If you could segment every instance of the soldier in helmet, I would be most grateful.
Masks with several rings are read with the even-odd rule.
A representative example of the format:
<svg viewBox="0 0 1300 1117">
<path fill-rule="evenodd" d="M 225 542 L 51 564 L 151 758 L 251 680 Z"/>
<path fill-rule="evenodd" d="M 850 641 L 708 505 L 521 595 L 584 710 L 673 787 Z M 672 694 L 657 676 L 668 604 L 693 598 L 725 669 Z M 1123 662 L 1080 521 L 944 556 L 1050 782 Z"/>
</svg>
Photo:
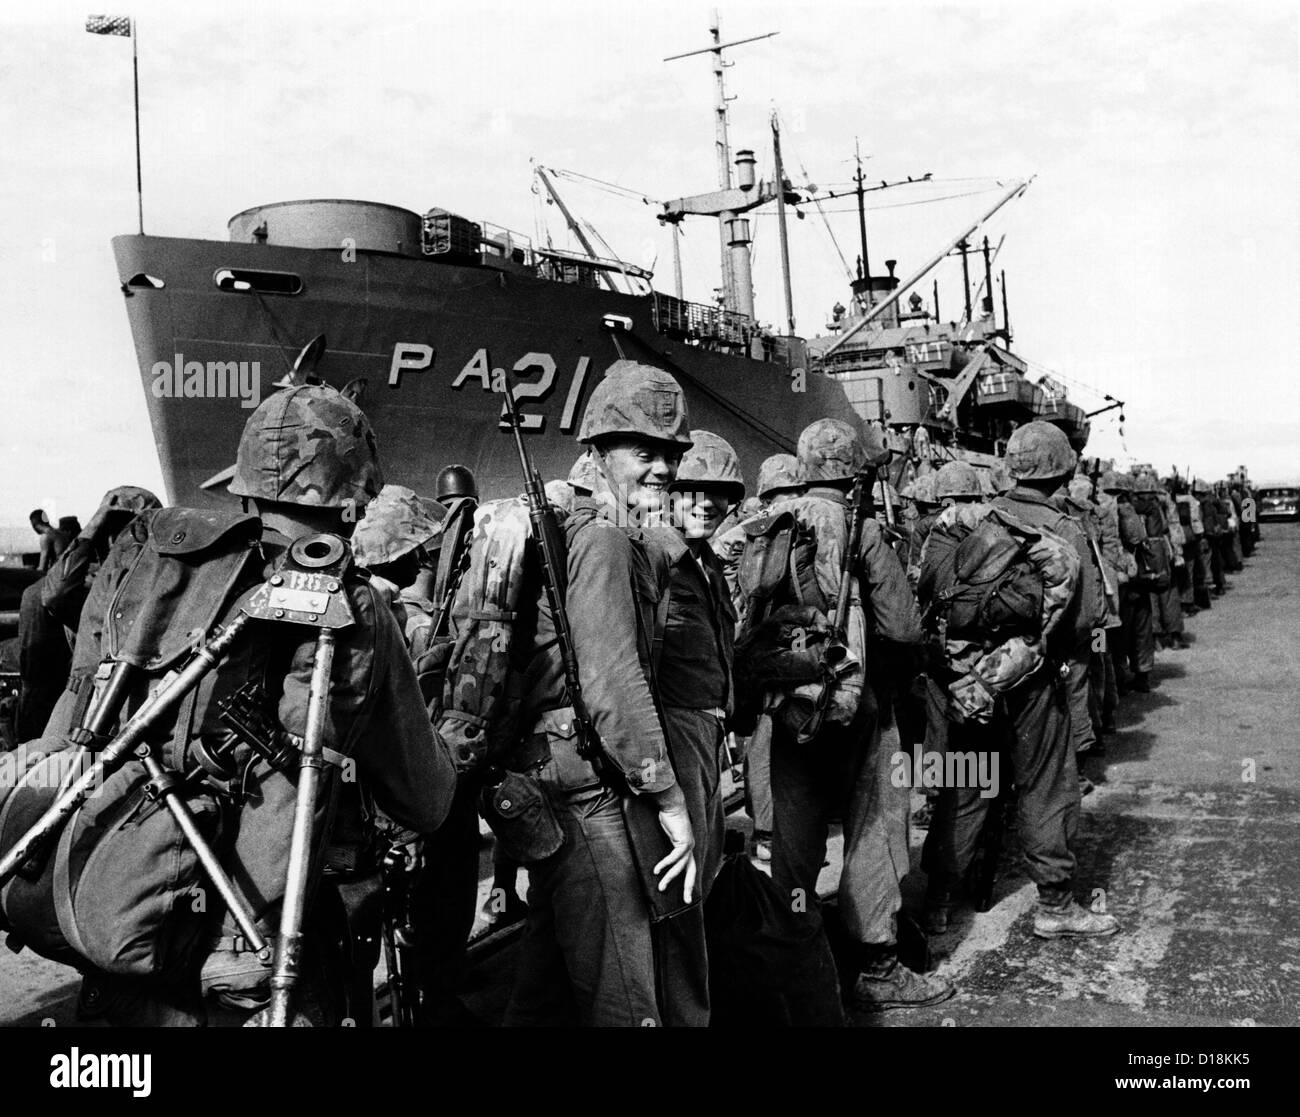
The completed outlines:
<svg viewBox="0 0 1300 1117">
<path fill-rule="evenodd" d="M 902 556 L 910 584 L 915 588 L 920 569 L 919 562 L 925 540 L 937 517 L 941 507 L 936 491 L 938 471 L 931 470 L 917 477 L 903 489 L 902 496 L 911 503 L 911 508 L 905 518 L 906 528 L 906 537 Z"/>
<path fill-rule="evenodd" d="M 40 737 L 68 682 L 72 661 L 72 646 L 95 568 L 102 562 L 112 544 L 136 515 L 162 506 L 156 496 L 147 489 L 129 485 L 117 487 L 106 493 L 90 522 L 75 536 L 42 577 L 24 590 L 19 611 L 19 664 L 21 688 L 15 726 L 18 741 L 28 741 Z"/>
<path fill-rule="evenodd" d="M 1184 622 L 1174 566 L 1183 564 L 1182 546 L 1183 533 L 1176 516 L 1171 516 L 1164 499 L 1165 495 L 1154 471 L 1145 469 L 1134 474 L 1133 508 L 1143 517 L 1149 540 L 1153 540 L 1164 551 L 1169 569 L 1168 583 L 1164 589 L 1152 588 L 1151 593 L 1153 628 L 1158 644 L 1163 647 L 1185 649 L 1189 647 L 1184 635 Z"/>
<path fill-rule="evenodd" d="M 1223 560 L 1224 542 L 1229 532 L 1228 520 L 1220 503 L 1209 483 L 1197 477 L 1193 482 L 1192 491 L 1199 503 L 1208 560 L 1209 581 L 1213 583 L 1212 593 L 1214 597 L 1221 597 L 1229 588 L 1225 576 L 1225 568 Z"/>
<path fill-rule="evenodd" d="M 435 482 L 435 497 L 439 502 L 446 503 L 459 498 L 468 498 L 476 502 L 479 498 L 476 479 L 471 471 L 464 465 L 454 464 L 444 468 L 439 474 Z"/>
<path fill-rule="evenodd" d="M 427 595 L 413 588 L 423 572 L 428 573 L 431 565 L 428 554 L 432 543 L 441 533 L 448 511 L 442 504 L 422 498 L 409 488 L 387 483 L 373 502 L 367 505 L 364 517 L 354 531 L 351 541 L 356 564 L 371 573 L 371 582 L 387 599 L 410 650 L 419 631 L 432 623 L 437 608 Z"/>
<path fill-rule="evenodd" d="M 1070 737 L 1070 706 L 1060 685 L 1061 668 L 1075 646 L 1080 553 L 1063 534 L 1079 530 L 1052 504 L 1052 495 L 1074 471 L 1075 455 L 1064 433 L 1052 424 L 1036 421 L 1016 429 L 1007 446 L 1007 464 L 1016 486 L 990 503 L 945 508 L 939 527 L 961 524 L 973 529 L 989 518 L 1021 542 L 1041 582 L 1042 600 L 1037 636 L 1012 635 L 989 650 L 985 641 L 947 637 L 944 650 L 954 681 L 949 684 L 949 750 L 980 752 L 1005 746 L 1017 789 L 1018 832 L 1030 875 L 1039 889 L 1032 933 L 1047 938 L 1110 935 L 1118 929 L 1114 918 L 1084 909 L 1074 900 L 1075 840 L 1081 793 Z M 944 787 L 921 861 L 929 876 L 926 903 L 928 925 L 936 932 L 946 927 L 954 888 L 969 866 L 989 803 L 975 787 Z"/>
<path fill-rule="evenodd" d="M 228 621 L 240 588 L 225 584 L 227 566 L 217 566 L 212 541 L 232 532 L 260 531 L 259 560 L 251 564 L 254 583 L 268 577 L 292 541 L 320 532 L 349 536 L 358 511 L 377 495 L 383 482 L 375 437 L 364 414 L 340 393 L 323 385 L 300 385 L 268 396 L 250 417 L 241 438 L 231 490 L 258 517 L 171 508 L 137 517 L 110 551 L 85 607 L 74 659 L 73 673 L 92 674 L 108 648 L 103 644 L 106 608 L 135 614 L 134 630 L 193 622 L 197 609 Z M 425 834 L 438 828 L 451 802 L 454 768 L 432 729 L 393 615 L 367 580 L 349 573 L 343 582 L 354 621 L 337 633 L 324 743 L 331 754 L 350 759 L 379 807 L 397 823 Z M 266 1000 L 269 970 L 249 949 L 232 917 L 209 899 L 207 931 L 188 960 L 163 978 L 145 980 L 89 973 L 82 994 L 82 1012 L 121 1024 L 190 1024 L 241 1021 Z M 297 777 L 254 756 L 238 784 L 243 789 L 223 844 L 226 867 L 265 935 L 278 931 Z M 216 730 L 215 714 L 204 703 L 248 678 L 264 679 L 268 715 L 292 743 L 305 733 L 317 634 L 308 628 L 262 622 L 218 670 L 212 691 L 199 691 L 190 731 L 194 744 Z M 323 960 L 337 930 L 329 903 L 317 902 L 308 909 L 300 1011 L 317 1023 L 338 1021 L 337 976 Z M 134 586 L 131 567 L 163 519 L 169 545 L 195 555 L 191 583 L 180 602 L 157 596 L 152 586 Z M 323 801 L 332 803 L 349 786 L 336 763 L 325 765 Z M 320 865 L 331 827 L 326 823 L 312 863 Z"/>
<path fill-rule="evenodd" d="M 591 394 L 578 436 L 590 448 L 604 485 L 595 497 L 578 497 L 565 523 L 568 616 L 585 703 L 599 738 L 599 767 L 578 751 L 581 747 L 546 600 L 539 599 L 536 641 L 527 676 L 534 684 L 524 699 L 521 724 L 528 728 L 516 754 L 501 758 L 505 771 L 530 774 L 563 839 L 553 851 L 529 862 L 529 910 L 506 1018 L 507 1025 L 535 1025 L 568 1021 L 584 1025 L 634 1026 L 660 1024 L 649 904 L 657 897 L 688 902 L 696 899 L 694 841 L 686 797 L 675 775 L 652 687 L 652 658 L 659 601 L 668 577 L 666 557 L 640 525 L 664 512 L 682 454 L 691 446 L 684 396 L 678 383 L 663 370 L 625 359 L 614 363 Z M 653 869 L 653 894 L 637 865 L 650 851 L 634 846 L 622 805 L 623 786 L 635 797 L 627 811 L 654 812 L 671 848 Z M 540 843 L 546 823 L 539 810 L 536 835 Z"/>
<path fill-rule="evenodd" d="M 771 720 L 764 715 L 744 746 L 744 775 L 746 806 L 754 825 L 751 837 L 751 852 L 757 860 L 765 864 L 771 862 L 772 800 L 770 773 L 771 745 Z M 765 509 L 793 500 L 805 491 L 797 457 L 788 453 L 777 453 L 764 460 L 759 469 L 757 496 L 748 498 L 739 506 L 742 520 Z M 743 522 L 718 533 L 712 545 L 721 558 L 734 605 L 739 605 L 742 596 L 738 583 L 738 569 L 746 538 Z"/>
<path fill-rule="evenodd" d="M 656 678 L 671 762 L 686 799 L 695 843 L 698 891 L 703 905 L 722 862 L 723 812 L 721 785 L 728 719 L 734 707 L 732 676 L 733 640 L 737 617 L 722 566 L 709 543 L 732 509 L 743 500 L 745 490 L 736 453 L 726 440 L 709 431 L 693 430 L 671 487 L 670 522 L 651 529 L 654 539 L 666 552 L 669 570 L 668 601 Z M 708 965 L 702 905 L 655 926 L 656 954 L 665 1024 L 706 1027 L 709 1020 Z"/>
<path fill-rule="evenodd" d="M 948 998 L 955 990 L 942 980 L 908 970 L 898 959 L 897 918 L 901 905 L 900 881 L 908 866 L 906 831 L 910 793 L 891 784 L 887 759 L 899 748 L 893 710 L 897 688 L 910 684 L 921 632 L 919 615 L 901 563 L 875 519 L 864 518 L 857 551 L 849 560 L 867 622 L 874 630 L 872 659 L 864 648 L 848 649 L 867 665 L 867 683 L 851 725 L 823 723 L 812 742 L 800 743 L 797 727 L 779 712 L 773 721 L 771 772 L 774 821 L 771 876 L 783 895 L 820 920 L 817 891 L 830 818 L 839 815 L 844 827 L 844 857 L 839 892 L 840 911 L 856 950 L 855 1005 L 865 1010 L 928 1005 Z M 802 587 L 799 597 L 816 595 L 827 618 L 835 613 L 849 522 L 848 496 L 856 477 L 887 462 L 889 451 L 874 428 L 863 435 L 841 420 L 821 419 L 805 428 L 798 441 L 798 460 L 806 492 L 784 506 L 797 520 L 796 540 L 805 535 L 816 541 L 813 556 L 796 546 L 788 582 Z M 773 605 L 786 606 L 783 595 Z"/>
<path fill-rule="evenodd" d="M 1150 674 L 1154 667 L 1155 643 L 1149 585 L 1143 576 L 1138 557 L 1141 549 L 1147 546 L 1148 538 L 1145 518 L 1133 507 L 1134 481 L 1131 474 L 1109 470 L 1101 480 L 1102 489 L 1115 499 L 1121 544 L 1132 560 L 1132 576 L 1120 592 L 1120 636 L 1111 648 L 1119 692 L 1123 695 L 1130 689 L 1143 693 L 1150 691 Z"/>
</svg>

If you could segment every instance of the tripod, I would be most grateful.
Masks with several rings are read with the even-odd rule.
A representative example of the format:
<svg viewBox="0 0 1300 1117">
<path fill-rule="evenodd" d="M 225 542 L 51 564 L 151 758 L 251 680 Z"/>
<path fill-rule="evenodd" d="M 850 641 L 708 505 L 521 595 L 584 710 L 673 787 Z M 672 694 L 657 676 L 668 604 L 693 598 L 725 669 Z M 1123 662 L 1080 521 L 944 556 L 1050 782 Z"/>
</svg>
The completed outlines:
<svg viewBox="0 0 1300 1117">
<path fill-rule="evenodd" d="M 317 634 L 304 735 L 297 764 L 296 802 L 279 933 L 274 947 L 269 1024 L 274 1027 L 288 1027 L 293 991 L 299 978 L 317 800 L 326 759 L 323 744 L 337 631 L 355 620 L 342 583 L 351 558 L 347 544 L 335 535 L 317 534 L 295 540 L 270 577 L 241 596 L 233 619 L 195 652 L 182 668 L 165 676 L 161 684 L 118 729 L 85 772 L 59 789 L 55 800 L 0 860 L 0 888 L 32 860 L 39 857 L 108 773 L 134 755 L 148 773 L 148 794 L 164 804 L 257 956 L 264 964 L 272 960 L 272 950 L 182 797 L 183 778 L 163 767 L 148 736 L 208 674 L 220 667 L 252 621 L 314 626 Z M 75 741 L 92 740 L 114 722 L 138 667 L 117 662 Z"/>
</svg>

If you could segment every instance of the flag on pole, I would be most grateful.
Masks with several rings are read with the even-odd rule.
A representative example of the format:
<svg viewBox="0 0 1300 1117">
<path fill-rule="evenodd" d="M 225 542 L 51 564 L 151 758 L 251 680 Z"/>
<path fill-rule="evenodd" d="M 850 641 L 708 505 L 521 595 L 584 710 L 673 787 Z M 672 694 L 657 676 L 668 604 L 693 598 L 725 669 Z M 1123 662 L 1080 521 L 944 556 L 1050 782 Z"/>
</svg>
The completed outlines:
<svg viewBox="0 0 1300 1117">
<path fill-rule="evenodd" d="M 131 17 L 118 16 L 93 15 L 86 18 L 86 31 L 93 34 L 131 37 Z"/>
</svg>

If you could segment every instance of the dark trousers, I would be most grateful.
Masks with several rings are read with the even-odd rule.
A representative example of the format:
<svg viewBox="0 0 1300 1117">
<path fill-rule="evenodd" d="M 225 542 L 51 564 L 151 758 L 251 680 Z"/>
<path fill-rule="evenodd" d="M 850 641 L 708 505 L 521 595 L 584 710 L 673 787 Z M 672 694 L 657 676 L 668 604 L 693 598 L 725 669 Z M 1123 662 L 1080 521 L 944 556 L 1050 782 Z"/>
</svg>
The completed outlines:
<svg viewBox="0 0 1300 1117">
<path fill-rule="evenodd" d="M 1196 562 L 1193 571 L 1194 593 L 1195 604 L 1202 608 L 1211 608 L 1210 588 L 1212 579 L 1210 558 L 1211 544 L 1205 536 L 1198 536 L 1195 541 Z"/>
<path fill-rule="evenodd" d="M 425 1024 L 453 1023 L 459 1015 L 456 997 L 467 975 L 467 943 L 473 927 L 478 892 L 480 836 L 477 811 L 478 781 L 468 780 L 459 785 L 446 820 L 437 832 L 424 838 L 422 862 L 412 886 L 410 905 L 415 938 L 412 950 L 414 978 L 422 992 L 422 1019 Z"/>
<path fill-rule="evenodd" d="M 949 751 L 1000 751 L 1012 770 L 1002 767 L 999 774 L 1002 782 L 1014 779 L 1017 789 L 1017 828 L 1029 876 L 1037 884 L 1041 900 L 1056 905 L 1065 902 L 1071 892 L 1076 864 L 1073 850 L 1081 801 L 1077 773 L 1070 744 L 1069 708 L 1049 664 L 999 699 L 992 721 L 987 726 L 969 722 L 949 725 Z M 922 866 L 928 874 L 950 884 L 960 879 L 969 867 L 993 796 L 982 798 L 980 787 L 945 788 L 941 791 L 923 850 Z"/>
<path fill-rule="evenodd" d="M 1209 565 L 1214 589 L 1221 592 L 1226 589 L 1225 570 L 1223 559 L 1225 536 L 1217 536 L 1209 538 Z"/>
<path fill-rule="evenodd" d="M 1121 595 L 1121 630 L 1115 657 L 1117 675 L 1122 676 L 1125 665 L 1134 673 L 1149 673 L 1154 667 L 1155 645 L 1151 605 L 1151 595 L 1145 589 L 1139 590 L 1127 585 Z"/>
<path fill-rule="evenodd" d="M 1230 573 L 1240 572 L 1243 568 L 1239 531 L 1231 531 L 1221 538 L 1221 543 L 1223 552 L 1222 559 L 1225 570 Z"/>
<path fill-rule="evenodd" d="M 1182 551 L 1184 561 L 1182 565 L 1175 568 L 1174 573 L 1177 583 L 1181 606 L 1185 610 L 1196 605 L 1195 592 L 1196 567 L 1199 560 L 1199 544 L 1188 528 Z"/>
<path fill-rule="evenodd" d="M 528 918 L 517 956 L 517 977 L 504 1020 L 506 1026 L 541 1026 L 561 1024 L 588 1026 L 639 1026 L 659 1024 L 650 919 L 627 833 L 619 796 L 598 782 L 564 778 L 554 756 L 543 773 L 542 788 L 563 831 L 564 843 L 554 855 L 529 864 Z M 572 756 L 564 756 L 563 768 L 570 772 L 580 767 Z M 552 744 L 553 752 L 573 747 Z"/>
<path fill-rule="evenodd" d="M 1163 636 L 1177 637 L 1184 634 L 1184 622 L 1179 591 L 1176 584 L 1171 581 L 1170 587 L 1163 591 L 1151 595 L 1154 631 Z"/>
<path fill-rule="evenodd" d="M 747 740 L 745 746 L 744 769 L 746 808 L 753 823 L 755 832 L 770 836 L 773 827 L 772 814 L 771 764 L 772 723 L 770 715 L 764 714 L 759 718 L 754 732 Z"/>
<path fill-rule="evenodd" d="M 667 1026 L 707 1027 L 710 1008 L 703 904 L 722 864 L 724 822 L 721 783 L 725 744 L 722 722 L 708 711 L 669 706 L 663 710 L 669 750 L 677 780 L 684 793 L 695 841 L 696 887 L 702 902 L 681 914 L 654 925 L 655 960 L 663 1021 Z"/>
<path fill-rule="evenodd" d="M 891 781 L 892 761 L 899 750 L 899 735 L 890 713 L 880 718 L 864 716 L 862 725 L 845 729 L 827 726 L 815 741 L 802 746 L 779 722 L 774 726 L 772 764 L 774 819 L 772 879 L 783 895 L 790 897 L 792 908 L 820 922 L 817 882 L 825 855 L 829 821 L 834 815 L 842 819 L 844 852 L 838 899 L 846 930 L 858 943 L 886 945 L 896 942 L 897 914 L 901 906 L 900 882 L 909 869 L 907 832 L 911 789 Z"/>
<path fill-rule="evenodd" d="M 72 661 L 72 651 L 65 628 L 41 604 L 41 594 L 46 580 L 41 579 L 26 588 L 22 594 L 19 613 L 18 651 L 21 688 L 15 723 L 15 737 L 18 742 L 33 740 L 42 736 L 55 705 L 68 684 Z"/>
<path fill-rule="evenodd" d="M 1081 634 L 1068 663 L 1068 673 L 1065 684 L 1070 714 L 1070 737 L 1074 753 L 1084 753 L 1095 745 L 1097 739 L 1090 707 L 1090 669 L 1092 657 L 1091 646 L 1094 638 L 1092 631 Z"/>
</svg>

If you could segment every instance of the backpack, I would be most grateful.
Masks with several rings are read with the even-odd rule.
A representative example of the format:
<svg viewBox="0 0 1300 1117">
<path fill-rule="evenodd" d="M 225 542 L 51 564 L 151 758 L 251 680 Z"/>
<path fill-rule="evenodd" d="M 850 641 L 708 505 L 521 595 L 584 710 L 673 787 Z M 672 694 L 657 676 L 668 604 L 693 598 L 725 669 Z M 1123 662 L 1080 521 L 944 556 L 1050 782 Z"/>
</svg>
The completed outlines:
<svg viewBox="0 0 1300 1117">
<path fill-rule="evenodd" d="M 1134 580 L 1136 587 L 1145 591 L 1159 593 L 1167 591 L 1172 583 L 1172 567 L 1169 543 L 1164 536 L 1151 536 L 1137 544 L 1135 552 L 1137 574 Z"/>
<path fill-rule="evenodd" d="M 0 852 L 10 849 L 55 800 L 64 777 L 80 775 L 94 758 L 81 750 L 87 705 L 101 696 L 117 670 L 130 680 L 121 713 L 122 722 L 211 631 L 240 591 L 261 580 L 260 523 L 254 516 L 171 508 L 138 517 L 101 570 L 83 612 L 70 687 L 78 696 L 73 712 L 39 741 L 23 747 L 16 779 L 0 781 Z M 190 965 L 212 922 L 201 888 L 206 876 L 168 809 L 150 795 L 144 766 L 129 758 L 68 818 L 60 831 L 0 891 L 0 921 L 19 943 L 57 961 L 135 977 L 166 977 Z M 155 754 L 166 769 L 183 773 L 195 767 L 192 751 L 209 704 L 265 670 L 267 652 L 247 648 L 192 690 L 154 732 Z M 184 796 L 203 836 L 215 845 L 230 822 L 230 800 L 207 782 L 190 783 Z"/>
<path fill-rule="evenodd" d="M 1040 633 L 1043 594 L 1042 579 L 1028 559 L 1028 541 L 1011 532 L 1000 520 L 990 515 L 973 527 L 960 522 L 935 526 L 927 541 L 918 588 L 925 625 L 940 647 L 950 638 L 981 642 L 989 649 L 1014 636 L 1035 637 Z"/>
<path fill-rule="evenodd" d="M 525 625 L 536 625 L 536 599 L 541 590 L 540 564 L 534 549 L 527 501 L 518 497 L 483 503 L 475 510 L 464 569 L 450 609 L 453 637 L 430 650 L 427 656 L 445 655 L 441 692 L 434 704 L 434 724 L 462 778 L 494 764 L 519 743 L 521 704 L 527 693 L 526 657 L 531 641 L 518 639 L 521 617 Z M 417 661 L 417 675 L 430 667 Z"/>
<path fill-rule="evenodd" d="M 788 509 L 776 508 L 743 523 L 746 539 L 737 570 L 738 591 L 743 595 L 742 617 L 735 642 L 736 732 L 751 732 L 763 707 L 769 704 L 800 743 L 808 743 L 818 723 L 811 716 L 818 705 L 824 707 L 824 723 L 848 727 L 858 717 L 868 696 L 865 680 L 867 624 L 858 578 L 851 579 L 851 598 L 845 634 L 833 633 L 831 619 L 836 603 L 825 595 L 816 575 L 817 530 Z"/>
</svg>

